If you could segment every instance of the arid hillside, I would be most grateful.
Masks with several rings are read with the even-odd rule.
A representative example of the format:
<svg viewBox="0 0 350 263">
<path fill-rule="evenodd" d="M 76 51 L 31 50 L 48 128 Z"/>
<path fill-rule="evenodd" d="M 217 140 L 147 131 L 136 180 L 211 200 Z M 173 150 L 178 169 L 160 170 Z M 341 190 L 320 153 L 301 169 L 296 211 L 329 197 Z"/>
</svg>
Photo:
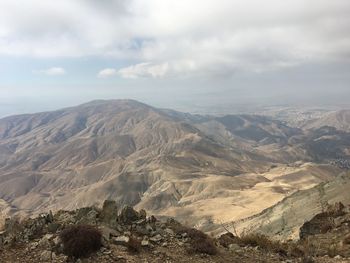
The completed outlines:
<svg viewBox="0 0 350 263">
<path fill-rule="evenodd" d="M 101 204 L 102 200 L 111 199 L 121 205 L 132 205 L 158 216 L 172 217 L 207 230 L 217 227 L 222 223 L 249 217 L 275 204 L 298 190 L 310 188 L 322 182 L 331 180 L 345 169 L 334 160 L 340 155 L 346 159 L 350 152 L 347 133 L 336 129 L 324 131 L 291 128 L 281 121 L 255 115 L 202 116 L 155 108 L 132 100 L 113 100 L 109 101 L 95 101 L 75 107 L 49 112 L 8 117 L 0 120 L 0 205 L 2 216 L 13 214 L 23 215 L 34 214 L 49 210 L 56 211 L 63 208 L 71 210 L 81 207 Z M 327 145 L 335 145 L 332 149 Z"/>
</svg>

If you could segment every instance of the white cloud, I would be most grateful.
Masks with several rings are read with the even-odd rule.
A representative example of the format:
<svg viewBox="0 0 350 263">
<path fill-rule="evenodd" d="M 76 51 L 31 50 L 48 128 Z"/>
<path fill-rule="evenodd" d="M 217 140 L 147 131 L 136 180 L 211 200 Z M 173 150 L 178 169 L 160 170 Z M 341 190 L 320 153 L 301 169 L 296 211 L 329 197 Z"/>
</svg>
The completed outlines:
<svg viewBox="0 0 350 263">
<path fill-rule="evenodd" d="M 98 77 L 101 78 L 106 78 L 111 77 L 117 75 L 117 73 L 118 73 L 116 69 L 111 68 L 107 68 L 102 70 L 98 73 Z"/>
<path fill-rule="evenodd" d="M 260 0 L 223 0 L 219 2 L 212 0 L 147 0 L 111 0 L 107 1 L 77 0 L 46 1 L 38 0 L 0 0 L 0 55 L 40 57 L 83 57 L 87 56 L 112 57 L 126 61 L 133 61 L 132 65 L 119 70 L 120 76 L 128 78 L 148 77 L 157 78 L 187 74 L 229 74 L 239 70 L 260 72 L 266 70 L 277 70 L 281 68 L 295 66 L 305 63 L 321 63 L 329 61 L 349 60 L 350 56 L 350 1 L 346 0 L 265 0 L 263 6 Z M 117 74 L 104 72 L 101 76 Z"/>
<path fill-rule="evenodd" d="M 161 78 L 165 76 L 169 71 L 169 65 L 168 63 L 156 64 L 151 63 L 147 62 L 148 63 L 141 63 L 120 69 L 118 72 L 123 78 L 128 78 L 132 79 L 139 78 Z"/>
<path fill-rule="evenodd" d="M 53 67 L 51 68 L 38 70 L 34 70 L 33 73 L 42 74 L 50 76 L 57 76 L 66 74 L 66 72 L 64 68 L 60 67 Z"/>
</svg>

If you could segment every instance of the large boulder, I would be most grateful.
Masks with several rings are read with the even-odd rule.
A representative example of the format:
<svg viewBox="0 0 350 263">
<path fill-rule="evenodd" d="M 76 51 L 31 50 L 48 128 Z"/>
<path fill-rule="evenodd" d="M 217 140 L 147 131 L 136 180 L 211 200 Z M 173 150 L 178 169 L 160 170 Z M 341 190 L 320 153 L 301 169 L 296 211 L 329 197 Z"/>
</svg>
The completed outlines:
<svg viewBox="0 0 350 263">
<path fill-rule="evenodd" d="M 138 212 L 133 209 L 133 208 L 129 206 L 125 206 L 122 210 L 120 215 L 119 216 L 120 223 L 121 222 L 125 224 L 131 224 L 136 221 L 140 219 L 141 218 Z M 144 215 L 141 216 L 144 217 Z"/>
<path fill-rule="evenodd" d="M 93 225 L 97 225 L 98 217 L 99 212 L 98 212 L 96 208 L 92 207 L 84 207 L 86 208 L 81 208 L 77 210 L 76 219 L 76 224 L 82 224 Z"/>
<path fill-rule="evenodd" d="M 118 210 L 116 202 L 112 200 L 107 200 L 105 201 L 104 201 L 102 210 L 100 214 L 100 218 L 101 222 L 109 226 L 114 227 L 117 225 L 118 214 Z"/>
</svg>

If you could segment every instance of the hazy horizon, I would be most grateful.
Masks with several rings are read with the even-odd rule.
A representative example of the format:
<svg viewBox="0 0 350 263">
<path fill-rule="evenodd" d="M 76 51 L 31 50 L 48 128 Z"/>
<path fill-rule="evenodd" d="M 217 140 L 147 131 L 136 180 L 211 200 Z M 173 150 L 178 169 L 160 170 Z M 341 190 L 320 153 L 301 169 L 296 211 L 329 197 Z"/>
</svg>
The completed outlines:
<svg viewBox="0 0 350 263">
<path fill-rule="evenodd" d="M 203 1 L 131 0 L 88 1 L 78 0 L 73 2 L 68 0 L 49 2 L 34 0 L 0 0 L 0 117 L 16 114 L 53 110 L 97 99 L 114 99 L 125 98 L 138 100 L 153 106 L 191 112 L 233 112 L 238 110 L 281 105 L 295 107 L 330 107 L 349 108 L 350 94 L 350 39 L 349 20 L 350 2 L 345 0 L 334 0 L 286 1 L 268 0 L 262 5 L 258 0 L 240 1 Z"/>
</svg>

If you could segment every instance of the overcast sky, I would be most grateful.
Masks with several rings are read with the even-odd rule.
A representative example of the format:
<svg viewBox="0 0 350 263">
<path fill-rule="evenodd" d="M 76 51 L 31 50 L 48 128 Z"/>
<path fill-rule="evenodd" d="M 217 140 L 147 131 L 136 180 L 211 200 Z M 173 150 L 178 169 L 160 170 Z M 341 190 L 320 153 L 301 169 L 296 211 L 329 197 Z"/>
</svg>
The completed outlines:
<svg viewBox="0 0 350 263">
<path fill-rule="evenodd" d="M 134 98 L 156 106 L 187 110 L 208 109 L 222 106 L 249 105 L 346 105 L 350 98 L 350 0 L 344 0 L 128 0 L 62 0 L 58 1 L 30 0 L 0 0 L 0 116 L 17 113 L 37 111 L 62 107 L 100 98 Z"/>
</svg>

